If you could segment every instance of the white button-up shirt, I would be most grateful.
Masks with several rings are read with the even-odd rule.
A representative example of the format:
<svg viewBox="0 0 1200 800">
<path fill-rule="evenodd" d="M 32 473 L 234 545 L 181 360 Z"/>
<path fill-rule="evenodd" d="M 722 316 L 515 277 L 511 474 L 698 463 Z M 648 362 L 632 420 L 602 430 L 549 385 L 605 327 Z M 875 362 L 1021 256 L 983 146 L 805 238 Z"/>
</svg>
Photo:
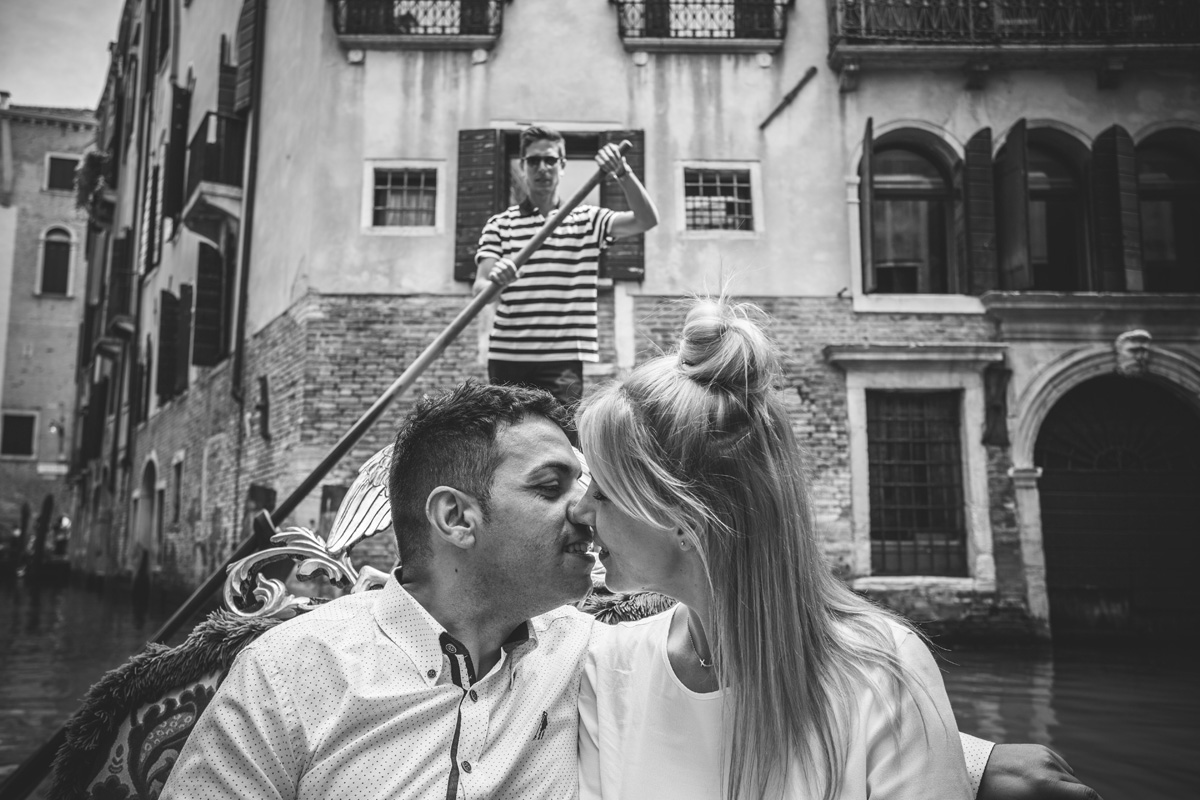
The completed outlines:
<svg viewBox="0 0 1200 800">
<path fill-rule="evenodd" d="M 564 607 L 519 626 L 503 647 L 500 663 L 478 680 L 465 648 L 445 631 L 392 577 L 382 590 L 342 598 L 268 631 L 240 654 L 220 690 L 191 733 L 161 797 L 165 800 L 180 798 L 410 798 L 424 800 L 460 798 L 568 798 L 577 794 L 577 700 L 582 660 L 594 622 L 590 616 Z"/>
</svg>

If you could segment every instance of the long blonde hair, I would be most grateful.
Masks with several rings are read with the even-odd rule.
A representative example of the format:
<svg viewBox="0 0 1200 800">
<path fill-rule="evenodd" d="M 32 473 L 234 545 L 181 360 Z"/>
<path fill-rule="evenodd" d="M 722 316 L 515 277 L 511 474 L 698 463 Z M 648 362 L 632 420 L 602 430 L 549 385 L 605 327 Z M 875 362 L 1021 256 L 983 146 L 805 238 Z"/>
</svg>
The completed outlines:
<svg viewBox="0 0 1200 800">
<path fill-rule="evenodd" d="M 894 681 L 911 684 L 886 623 L 888 613 L 851 593 L 829 570 L 816 539 L 802 459 L 786 410 L 773 385 L 782 379 L 781 357 L 765 331 L 765 314 L 753 305 L 708 299 L 697 303 L 687 316 L 678 350 L 640 365 L 623 383 L 607 385 L 584 401 L 578 421 L 583 449 L 610 499 L 624 512 L 660 528 L 679 528 L 700 556 L 712 591 L 714 630 L 708 632 L 720 683 L 733 693 L 732 718 L 725 719 L 727 798 L 782 796 L 791 760 L 798 757 L 826 799 L 840 791 L 850 733 L 839 720 L 849 720 L 853 695 L 865 685 L 877 689 L 867 672 L 879 668 Z"/>
</svg>

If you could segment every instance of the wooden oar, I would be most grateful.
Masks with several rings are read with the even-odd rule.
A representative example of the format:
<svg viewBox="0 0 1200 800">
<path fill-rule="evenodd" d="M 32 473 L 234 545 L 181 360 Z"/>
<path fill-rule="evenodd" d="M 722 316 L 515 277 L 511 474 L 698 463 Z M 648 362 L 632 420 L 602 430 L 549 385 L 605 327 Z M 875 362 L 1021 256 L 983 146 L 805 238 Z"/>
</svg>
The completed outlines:
<svg viewBox="0 0 1200 800">
<path fill-rule="evenodd" d="M 493 282 L 471 300 L 446 328 L 388 388 L 335 445 L 329 453 L 309 475 L 269 516 L 264 511 L 256 518 L 252 535 L 240 545 L 224 564 L 213 572 L 154 634 L 150 642 L 164 643 L 207 602 L 208 598 L 220 588 L 230 565 L 267 545 L 276 527 L 287 518 L 340 460 L 359 440 L 397 396 L 408 389 L 458 335 L 501 290 L 502 286 Z M 65 740 L 65 725 L 53 735 L 0 784 L 0 799 L 24 800 L 34 790 L 50 770 L 54 756 Z M 598 169 L 578 191 L 560 207 L 531 240 L 511 259 L 518 269 L 529 259 L 573 209 L 605 178 L 604 170 Z M 624 139 L 618 147 L 622 155 L 632 148 L 632 143 Z"/>
</svg>

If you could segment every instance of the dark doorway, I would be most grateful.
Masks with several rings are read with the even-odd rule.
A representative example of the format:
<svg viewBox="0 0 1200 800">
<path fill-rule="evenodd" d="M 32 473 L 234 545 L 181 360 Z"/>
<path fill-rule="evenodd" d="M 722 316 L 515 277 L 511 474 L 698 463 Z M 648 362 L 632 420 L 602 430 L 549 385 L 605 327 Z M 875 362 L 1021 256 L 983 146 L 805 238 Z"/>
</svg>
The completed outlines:
<svg viewBox="0 0 1200 800">
<path fill-rule="evenodd" d="M 1200 632 L 1200 609 L 1192 584 L 1200 553 L 1200 415 L 1179 397 L 1150 381 L 1113 376 L 1090 379 L 1067 393 L 1046 417 L 1036 445 L 1035 462 L 1044 470 L 1039 485 L 1051 624 L 1056 638 L 1089 635 L 1131 634 L 1176 637 Z"/>
</svg>

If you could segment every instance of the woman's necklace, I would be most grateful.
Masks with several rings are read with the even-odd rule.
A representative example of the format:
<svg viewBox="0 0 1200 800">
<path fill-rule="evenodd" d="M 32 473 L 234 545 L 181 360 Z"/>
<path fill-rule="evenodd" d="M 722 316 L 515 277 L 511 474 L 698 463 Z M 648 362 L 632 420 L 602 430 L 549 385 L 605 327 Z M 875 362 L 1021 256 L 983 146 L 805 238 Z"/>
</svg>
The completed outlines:
<svg viewBox="0 0 1200 800">
<path fill-rule="evenodd" d="M 692 634 L 690 620 L 690 612 L 686 622 L 688 638 L 692 648 L 699 661 L 701 667 L 707 669 L 712 668 L 713 664 L 711 658 L 706 661 L 700 653 Z"/>
</svg>

